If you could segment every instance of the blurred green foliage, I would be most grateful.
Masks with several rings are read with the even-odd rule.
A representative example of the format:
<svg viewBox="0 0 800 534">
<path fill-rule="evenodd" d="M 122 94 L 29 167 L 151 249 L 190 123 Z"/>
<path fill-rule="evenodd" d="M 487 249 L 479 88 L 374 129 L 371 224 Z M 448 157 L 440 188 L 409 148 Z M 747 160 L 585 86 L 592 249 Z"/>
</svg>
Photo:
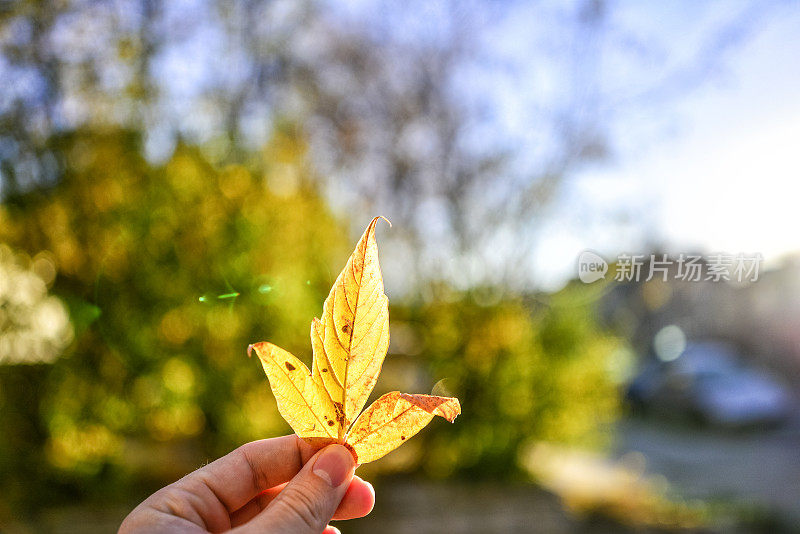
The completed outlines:
<svg viewBox="0 0 800 534">
<path fill-rule="evenodd" d="M 511 296 L 487 305 L 478 290 L 465 294 L 454 294 L 422 306 L 394 309 L 392 320 L 396 325 L 404 324 L 418 338 L 417 357 L 434 381 L 442 378 L 442 393 L 454 394 L 461 400 L 463 414 L 454 425 L 443 424 L 425 437 L 423 467 L 430 475 L 443 477 L 457 472 L 472 479 L 485 477 L 508 478 L 520 474 L 520 456 L 532 443 L 543 441 L 595 448 L 609 444 L 609 427 L 619 412 L 619 394 L 611 371 L 622 344 L 621 340 L 600 330 L 594 320 L 590 303 L 575 303 L 574 296 L 584 290 L 580 287 L 570 287 L 542 302 L 529 301 L 520 296 Z"/>
<path fill-rule="evenodd" d="M 51 366 L 0 366 L 0 393 L 3 410 L 0 446 L 3 492 L 7 499 L 34 502 L 50 493 L 110 495 L 130 473 L 164 479 L 196 466 L 197 458 L 220 453 L 245 440 L 286 432 L 257 363 L 246 359 L 246 344 L 267 338 L 301 354 L 307 351 L 309 322 L 336 276 L 330 268 L 346 259 L 348 243 L 342 228 L 308 184 L 303 145 L 289 130 L 278 133 L 248 169 L 238 165 L 215 167 L 195 148 L 181 145 L 164 165 L 149 165 L 142 157 L 138 136 L 125 132 L 77 133 L 56 141 L 68 172 L 54 188 L 8 199 L 0 211 L 0 239 L 31 255 L 48 250 L 59 272 L 51 291 L 67 302 L 78 333 L 72 348 Z M 189 443 L 201 453 L 178 457 L 151 454 L 158 443 Z M 26 491 L 45 492 L 32 500 Z"/>
<path fill-rule="evenodd" d="M 53 364 L 0 365 L 0 490 L 4 507 L 52 505 L 60 500 L 133 498 L 248 440 L 287 433 L 259 365 L 244 356 L 248 343 L 268 339 L 303 357 L 309 354 L 308 328 L 353 245 L 342 222 L 335 219 L 312 183 L 304 141 L 291 127 L 278 128 L 267 146 L 243 165 L 214 165 L 199 148 L 181 144 L 163 165 L 144 160 L 138 135 L 125 131 L 79 132 L 53 140 L 67 172 L 58 184 L 6 200 L 0 210 L 0 240 L 34 258 L 46 254 L 58 273 L 49 290 L 68 305 L 76 340 Z M 508 478 L 521 474 L 518 457 L 527 445 L 540 440 L 594 446 L 606 442 L 605 427 L 618 412 L 618 395 L 609 371 L 619 340 L 597 329 L 590 304 L 574 302 L 581 288 L 570 288 L 543 303 L 511 295 L 487 302 L 478 291 L 464 294 L 436 287 L 427 303 L 391 302 L 392 345 L 376 395 L 393 388 L 425 393 L 437 379 L 445 379 L 435 393 L 449 392 L 461 398 L 464 413 L 454 425 L 438 424 L 370 469 L 420 470 L 437 477 L 459 474 Z"/>
</svg>

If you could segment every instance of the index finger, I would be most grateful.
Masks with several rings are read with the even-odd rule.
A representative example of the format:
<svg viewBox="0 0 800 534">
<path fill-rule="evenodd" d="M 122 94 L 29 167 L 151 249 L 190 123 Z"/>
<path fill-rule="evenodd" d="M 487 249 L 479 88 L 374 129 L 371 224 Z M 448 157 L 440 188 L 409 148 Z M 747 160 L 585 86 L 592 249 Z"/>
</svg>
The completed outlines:
<svg viewBox="0 0 800 534">
<path fill-rule="evenodd" d="M 181 482 L 188 483 L 201 483 L 208 487 L 230 513 L 239 509 L 261 492 L 288 481 L 301 469 L 304 464 L 315 452 L 313 448 L 295 435 L 259 440 L 245 444 L 226 455 L 186 476 Z"/>
</svg>

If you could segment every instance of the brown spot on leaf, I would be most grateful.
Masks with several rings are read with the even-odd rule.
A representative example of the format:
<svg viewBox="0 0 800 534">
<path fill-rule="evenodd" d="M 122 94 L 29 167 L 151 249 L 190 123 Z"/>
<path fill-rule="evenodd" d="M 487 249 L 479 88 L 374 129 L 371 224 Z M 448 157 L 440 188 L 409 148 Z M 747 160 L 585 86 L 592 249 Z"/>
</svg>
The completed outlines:
<svg viewBox="0 0 800 534">
<path fill-rule="evenodd" d="M 323 373 L 328 372 L 328 369 L 327 368 L 323 368 L 322 371 Z"/>
<path fill-rule="evenodd" d="M 328 426 L 333 426 L 335 424 L 334 421 L 330 420 L 327 421 Z"/>
<path fill-rule="evenodd" d="M 406 438 L 405 436 L 401 435 L 401 440 L 405 440 Z"/>
<path fill-rule="evenodd" d="M 296 369 L 294 366 L 287 361 L 285 364 L 286 368 L 290 371 L 292 371 Z"/>
<path fill-rule="evenodd" d="M 349 323 L 345 323 L 342 327 L 342 331 L 345 333 L 350 333 L 351 329 L 351 327 Z"/>
<path fill-rule="evenodd" d="M 336 413 L 336 419 L 342 427 L 346 427 L 345 420 L 345 416 L 343 407 L 342 403 L 338 402 L 333 403 Z"/>
</svg>

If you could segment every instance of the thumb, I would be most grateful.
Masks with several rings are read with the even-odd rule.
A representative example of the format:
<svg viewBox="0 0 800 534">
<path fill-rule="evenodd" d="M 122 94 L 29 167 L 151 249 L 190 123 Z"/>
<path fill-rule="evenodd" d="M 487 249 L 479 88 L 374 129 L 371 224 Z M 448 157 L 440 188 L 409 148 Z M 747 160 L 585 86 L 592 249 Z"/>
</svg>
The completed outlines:
<svg viewBox="0 0 800 534">
<path fill-rule="evenodd" d="M 344 446 L 336 444 L 324 448 L 308 461 L 300 472 L 293 478 L 264 511 L 250 522 L 247 527 L 273 533 L 319 534 L 323 531 L 333 516 L 352 479 L 355 468 L 355 462 L 352 455 Z"/>
</svg>

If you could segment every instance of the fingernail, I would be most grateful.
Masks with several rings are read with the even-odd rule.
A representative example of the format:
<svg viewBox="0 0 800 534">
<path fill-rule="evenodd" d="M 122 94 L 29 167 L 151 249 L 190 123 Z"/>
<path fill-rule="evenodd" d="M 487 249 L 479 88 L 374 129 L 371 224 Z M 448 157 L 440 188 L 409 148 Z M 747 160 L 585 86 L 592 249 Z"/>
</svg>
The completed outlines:
<svg viewBox="0 0 800 534">
<path fill-rule="evenodd" d="M 333 488 L 339 487 L 345 480 L 353 467 L 353 458 L 350 452 L 343 446 L 337 444 L 326 447 L 317 458 L 313 467 L 313 473 L 326 481 Z"/>
</svg>

